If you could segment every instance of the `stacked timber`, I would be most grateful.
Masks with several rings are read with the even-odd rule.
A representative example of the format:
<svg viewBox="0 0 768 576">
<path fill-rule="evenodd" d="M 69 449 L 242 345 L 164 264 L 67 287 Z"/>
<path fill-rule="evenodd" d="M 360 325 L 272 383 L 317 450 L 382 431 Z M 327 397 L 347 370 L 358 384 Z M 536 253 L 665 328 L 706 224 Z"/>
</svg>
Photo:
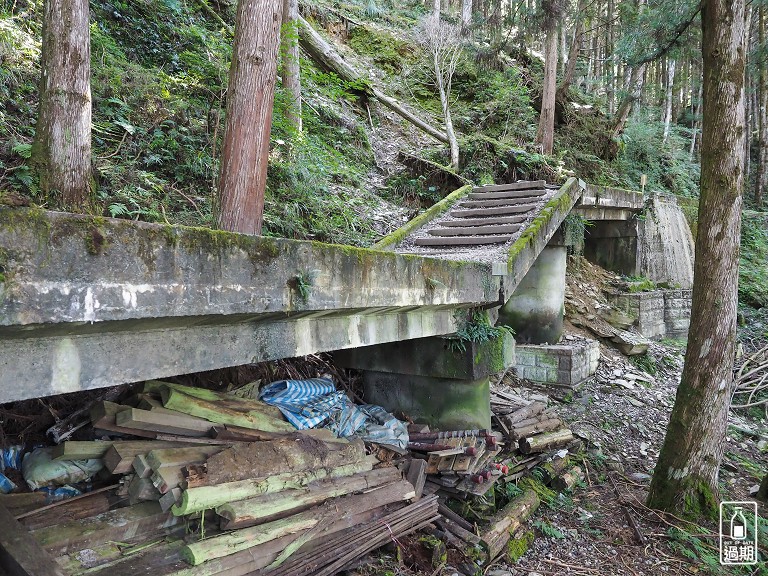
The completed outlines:
<svg viewBox="0 0 768 576">
<path fill-rule="evenodd" d="M 102 481 L 108 485 L 77 497 L 45 505 L 43 494 L 13 495 L 0 498 L 0 510 L 13 520 L 11 540 L 29 542 L 27 549 L 39 550 L 49 571 L 39 566 L 33 574 L 76 574 L 180 576 L 227 574 L 332 574 L 390 540 L 432 524 L 438 517 L 437 496 L 416 499 L 416 491 L 396 466 L 382 464 L 360 440 L 338 439 L 328 429 L 296 431 L 275 408 L 253 399 L 151 380 L 139 393 L 123 401 L 101 399 L 90 408 L 91 423 L 101 441 L 66 440 L 49 450 L 54 461 L 99 459 L 103 464 Z M 0 541 L 0 571 L 4 550 Z"/>
</svg>

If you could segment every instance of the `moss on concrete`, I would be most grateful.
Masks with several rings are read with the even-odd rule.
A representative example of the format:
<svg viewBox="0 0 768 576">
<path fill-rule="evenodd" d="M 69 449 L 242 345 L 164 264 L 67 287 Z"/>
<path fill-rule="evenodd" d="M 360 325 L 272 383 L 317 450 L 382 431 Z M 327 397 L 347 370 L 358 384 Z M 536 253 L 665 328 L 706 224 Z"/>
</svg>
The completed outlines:
<svg viewBox="0 0 768 576">
<path fill-rule="evenodd" d="M 374 248 L 381 250 L 396 245 L 411 233 L 444 213 L 454 206 L 455 203 L 470 193 L 472 189 L 472 185 L 466 185 L 456 190 L 397 230 L 386 236 L 374 245 Z"/>
</svg>

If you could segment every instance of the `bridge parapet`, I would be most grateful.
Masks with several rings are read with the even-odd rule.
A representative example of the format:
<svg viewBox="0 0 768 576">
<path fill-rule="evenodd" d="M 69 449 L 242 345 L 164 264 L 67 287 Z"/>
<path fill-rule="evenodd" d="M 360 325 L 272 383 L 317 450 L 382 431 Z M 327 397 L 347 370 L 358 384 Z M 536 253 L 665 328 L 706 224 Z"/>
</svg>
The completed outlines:
<svg viewBox="0 0 768 576">
<path fill-rule="evenodd" d="M 642 193 L 618 188 L 599 186 L 588 184 L 580 201 L 576 206 L 574 212 L 588 220 L 628 220 L 643 209 L 645 200 Z"/>
<path fill-rule="evenodd" d="M 0 402 L 49 395 L 318 352 L 451 333 L 456 330 L 456 309 L 498 303 L 501 280 L 492 276 L 490 263 L 450 261 L 311 242 L 248 236 L 204 229 L 166 226 L 29 209 L 0 209 Z"/>
</svg>

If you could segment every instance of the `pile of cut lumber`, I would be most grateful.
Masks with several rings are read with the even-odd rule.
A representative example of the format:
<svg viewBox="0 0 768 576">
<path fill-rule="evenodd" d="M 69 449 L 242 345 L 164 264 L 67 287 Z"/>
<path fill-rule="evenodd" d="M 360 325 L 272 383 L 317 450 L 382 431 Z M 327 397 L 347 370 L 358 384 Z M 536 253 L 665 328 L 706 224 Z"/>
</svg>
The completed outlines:
<svg viewBox="0 0 768 576">
<path fill-rule="evenodd" d="M 46 505 L 32 494 L 0 498 L 0 511 L 8 521 L 5 541 L 0 536 L 0 569 L 22 574 L 17 565 L 30 562 L 13 556 L 15 549 L 42 559 L 25 571 L 36 576 L 94 574 L 113 576 L 148 574 L 155 576 L 274 574 L 332 575 L 383 544 L 433 523 L 438 517 L 437 496 L 420 497 L 398 468 L 367 454 L 362 440 L 338 439 L 328 430 L 296 431 L 277 410 L 257 400 L 152 380 L 138 393 L 120 403 L 101 400 L 93 406 L 89 414 L 97 436 L 108 440 L 67 440 L 52 448 L 52 458 L 62 460 L 102 459 L 104 487 L 71 499 Z"/>
</svg>

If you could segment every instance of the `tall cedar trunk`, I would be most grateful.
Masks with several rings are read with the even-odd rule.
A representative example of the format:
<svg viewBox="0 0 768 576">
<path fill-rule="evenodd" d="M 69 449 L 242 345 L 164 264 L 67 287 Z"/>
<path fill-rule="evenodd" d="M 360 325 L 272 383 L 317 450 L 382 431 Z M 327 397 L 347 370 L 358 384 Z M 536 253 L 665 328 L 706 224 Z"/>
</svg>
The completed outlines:
<svg viewBox="0 0 768 576">
<path fill-rule="evenodd" d="M 297 134 L 302 134 L 302 116 L 300 68 L 298 32 L 298 0 L 284 0 L 283 5 L 282 34 L 282 80 L 284 88 L 290 97 L 290 101 L 285 114 L 286 118 Z"/>
<path fill-rule="evenodd" d="M 622 134 L 633 107 L 636 102 L 641 98 L 643 88 L 645 81 L 645 71 L 647 65 L 644 63 L 631 68 L 627 92 L 622 100 L 616 113 L 612 130 L 603 155 L 605 159 L 614 159 L 617 151 L 617 144 L 616 139 Z"/>
<path fill-rule="evenodd" d="M 573 82 L 581 46 L 584 28 L 585 12 L 587 0 L 579 0 L 573 38 L 568 55 L 567 65 L 560 84 L 556 90 L 563 98 L 567 93 L 568 89 Z"/>
<path fill-rule="evenodd" d="M 694 515 L 703 512 L 713 512 L 716 505 L 718 472 L 721 461 L 731 395 L 736 326 L 738 266 L 743 177 L 744 119 L 744 0 L 704 0 L 702 8 L 704 91 L 699 228 L 696 244 L 693 299 L 689 337 L 682 377 L 663 446 L 651 482 L 648 503 L 652 507 Z"/>
<path fill-rule="evenodd" d="M 252 234 L 261 233 L 270 134 L 273 106 L 282 8 L 283 0 L 240 0 L 238 4 L 232 60 L 230 69 L 226 123 L 221 160 L 219 225 L 224 230 Z"/>
<path fill-rule="evenodd" d="M 92 183 L 91 150 L 91 114 L 89 0 L 46 0 L 44 5 L 40 97 L 32 159 L 39 173 L 41 190 L 47 197 L 58 196 L 67 209 L 81 210 L 87 207 Z"/>
<path fill-rule="evenodd" d="M 615 62 L 613 54 L 614 34 L 613 20 L 615 11 L 614 0 L 608 0 L 606 8 L 606 20 L 607 24 L 606 29 L 606 87 L 608 99 L 608 113 L 612 115 L 614 113 L 616 101 L 616 87 Z"/>
<path fill-rule="evenodd" d="M 763 57 L 759 63 L 758 107 L 756 111 L 758 118 L 759 151 L 758 160 L 758 169 L 754 191 L 754 201 L 756 209 L 761 210 L 768 185 L 768 66 Z M 765 42 L 765 7 L 761 5 L 758 9 L 759 13 L 758 37 L 758 46 L 764 46 Z"/>
<path fill-rule="evenodd" d="M 693 121 L 693 125 L 691 143 L 689 154 L 690 161 L 694 161 L 697 140 L 696 137 L 699 129 L 701 112 L 702 110 L 703 88 L 703 83 L 700 83 L 698 89 L 695 103 L 692 103 Z"/>
<path fill-rule="evenodd" d="M 556 86 L 556 79 L 558 52 L 558 42 L 557 23 L 554 17 L 549 16 L 546 28 L 544 82 L 540 118 L 535 142 L 541 145 L 543 154 L 551 154 L 553 149 L 555 110 Z"/>
<path fill-rule="evenodd" d="M 462 32 L 464 36 L 469 35 L 470 28 L 472 21 L 472 0 L 462 0 L 462 10 L 461 14 L 462 26 Z"/>
<path fill-rule="evenodd" d="M 673 97 L 673 93 L 675 73 L 676 64 L 675 60 L 669 60 L 668 63 L 666 92 L 664 114 L 663 120 L 664 124 L 663 138 L 663 142 L 667 141 L 669 134 L 672 117 Z"/>
</svg>

